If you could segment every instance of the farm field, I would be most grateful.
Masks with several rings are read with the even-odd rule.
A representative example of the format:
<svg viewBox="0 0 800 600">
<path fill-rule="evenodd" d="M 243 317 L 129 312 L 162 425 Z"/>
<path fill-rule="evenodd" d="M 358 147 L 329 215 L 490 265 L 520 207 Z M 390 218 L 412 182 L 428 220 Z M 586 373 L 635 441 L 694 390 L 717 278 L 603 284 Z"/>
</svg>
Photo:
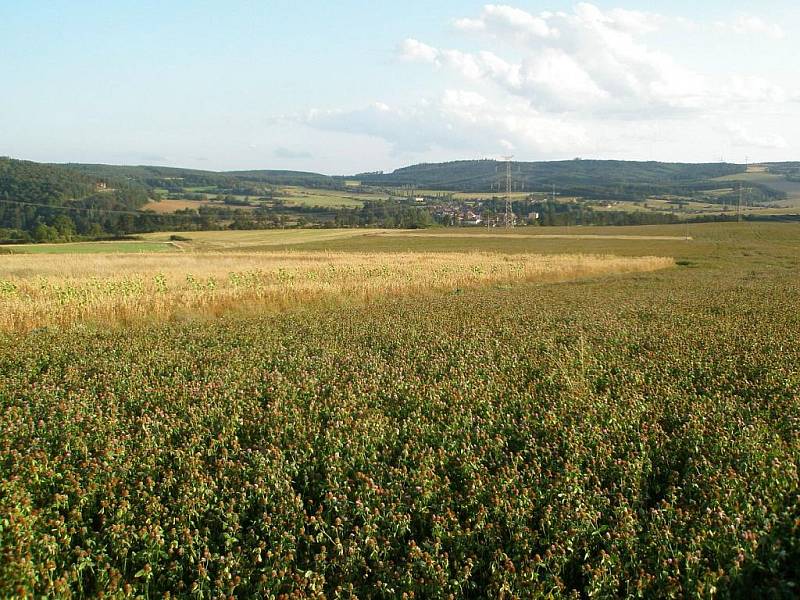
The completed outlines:
<svg viewBox="0 0 800 600">
<path fill-rule="evenodd" d="M 17 332 L 50 325 L 65 327 L 78 323 L 117 325 L 137 321 L 218 316 L 230 312 L 264 312 L 324 300 L 366 300 L 379 296 L 531 281 L 552 282 L 599 275 L 650 271 L 674 266 L 670 257 L 623 257 L 588 255 L 504 255 L 484 253 L 386 253 L 378 254 L 314 252 L 204 253 L 194 252 L 168 256 L 112 254 L 103 256 L 76 257 L 67 264 L 58 264 L 48 257 L 0 257 L 0 329 Z"/>
<path fill-rule="evenodd" d="M 229 273 L 270 272 L 272 289 L 287 290 L 302 277 L 333 272 L 322 296 L 288 303 L 276 311 L 224 311 L 209 318 L 170 319 L 158 310 L 114 327 L 95 326 L 78 313 L 57 326 L 0 332 L 0 597 L 222 597 L 313 598 L 794 597 L 800 573 L 800 224 L 733 223 L 619 228 L 559 228 L 476 232 L 349 230 L 189 233 L 183 253 L 134 256 L 0 256 L 0 280 L 53 283 L 28 290 L 62 300 L 68 313 L 74 287 L 141 277 L 153 294 L 202 296 L 213 276 L 218 290 L 236 285 Z M 557 278 L 519 276 L 532 263 L 575 264 L 576 256 L 629 258 L 615 267 Z M 657 269 L 619 268 L 667 258 Z M 363 290 L 371 277 L 380 285 L 367 297 L 347 289 Z M 19 291 L 0 283 L 0 304 Z M 391 284 L 404 277 L 419 288 L 400 290 Z"/>
<path fill-rule="evenodd" d="M 155 243 L 165 243 L 175 234 L 188 240 L 178 244 L 182 249 L 201 250 L 222 250 L 267 248 L 296 246 L 311 243 L 323 243 L 333 240 L 341 240 L 372 235 L 384 231 L 376 229 L 271 229 L 273 230 L 209 231 L 185 232 L 160 232 L 140 235 L 143 240 Z"/>
<path fill-rule="evenodd" d="M 800 208 L 800 182 L 789 181 L 782 175 L 765 172 L 756 171 L 727 176 L 724 179 L 728 181 L 735 181 L 759 183 L 777 191 L 784 192 L 788 195 L 787 200 L 781 203 L 789 207 Z"/>
<path fill-rule="evenodd" d="M 143 211 L 152 211 L 158 214 L 166 214 L 173 213 L 179 210 L 191 209 L 195 210 L 203 206 L 224 206 L 224 204 L 214 200 L 195 200 L 173 199 L 162 199 L 157 201 L 152 201 L 142 207 Z M 246 210 L 254 208 L 247 206 L 240 206 L 236 208 L 240 208 Z"/>
<path fill-rule="evenodd" d="M 457 251 L 470 251 L 469 240 L 497 240 L 501 243 L 493 250 L 511 252 L 511 247 L 503 244 L 518 240 L 533 242 L 549 238 L 570 240 L 593 239 L 602 240 L 657 241 L 661 239 L 671 240 L 686 239 L 686 226 L 673 226 L 659 227 L 649 226 L 644 227 L 628 227 L 622 230 L 618 227 L 593 227 L 589 228 L 567 227 L 518 227 L 513 229 L 472 227 L 417 230 L 379 229 L 356 228 L 350 229 L 274 229 L 266 230 L 175 232 L 159 232 L 138 236 L 146 243 L 169 243 L 171 237 L 176 235 L 185 239 L 174 244 L 184 251 L 203 251 L 264 250 L 287 249 L 300 247 L 321 250 L 329 248 L 343 251 L 368 249 L 372 246 L 380 249 L 383 238 L 397 238 L 395 250 L 403 251 L 403 243 L 414 244 L 415 238 L 423 237 L 441 241 L 451 239 L 450 249 Z M 526 245 L 515 245 L 513 251 L 525 252 Z"/>
<path fill-rule="evenodd" d="M 800 213 L 800 206 L 796 206 L 790 201 L 777 201 L 768 205 L 753 205 L 747 204 L 748 200 L 746 196 L 740 212 L 744 215 L 795 215 Z M 737 209 L 736 204 L 732 203 L 726 204 L 719 204 L 690 201 L 685 201 L 684 208 L 676 210 L 677 214 L 702 215 L 731 215 L 736 213 Z M 648 208 L 669 212 L 672 206 L 668 202 L 657 200 L 648 200 L 647 204 Z M 723 193 L 728 190 L 719 190 Z"/>
<path fill-rule="evenodd" d="M 279 186 L 274 189 L 275 198 L 287 206 L 295 206 L 327 208 L 339 208 L 344 207 L 353 208 L 362 207 L 365 200 L 381 200 L 387 198 L 387 194 L 377 193 L 360 193 L 356 191 L 348 192 L 334 189 L 312 188 L 297 186 Z M 160 214 L 170 213 L 188 208 L 197 208 L 204 205 L 209 206 L 222 206 L 219 201 L 226 196 L 230 195 L 237 200 L 250 202 L 257 206 L 262 196 L 256 195 L 227 194 L 222 192 L 215 186 L 184 187 L 186 194 L 203 194 L 206 200 L 165 198 L 158 201 L 152 201 L 144 206 L 142 210 L 150 210 Z M 170 193 L 165 189 L 154 190 L 164 196 Z M 249 209 L 254 207 L 243 205 L 235 208 Z"/>
<path fill-rule="evenodd" d="M 121 253 L 158 253 L 176 251 L 176 247 L 167 240 L 161 241 L 123 240 L 122 241 L 94 242 L 50 243 L 4 245 L 0 245 L 0 254 L 98 254 Z"/>
<path fill-rule="evenodd" d="M 339 207 L 361 207 L 366 199 L 378 200 L 387 198 L 386 194 L 365 194 L 349 193 L 336 190 L 332 190 L 287 186 L 279 189 L 282 198 L 287 205 L 296 206 Z"/>
</svg>

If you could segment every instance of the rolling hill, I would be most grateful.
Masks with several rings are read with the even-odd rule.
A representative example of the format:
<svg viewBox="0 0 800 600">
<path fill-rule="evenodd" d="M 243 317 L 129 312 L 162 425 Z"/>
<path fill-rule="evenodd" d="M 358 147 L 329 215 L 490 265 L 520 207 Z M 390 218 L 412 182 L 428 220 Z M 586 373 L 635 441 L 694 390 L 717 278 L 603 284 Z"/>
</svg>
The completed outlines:
<svg viewBox="0 0 800 600">
<path fill-rule="evenodd" d="M 721 163 L 696 164 L 600 160 L 577 160 L 538 162 L 514 162 L 512 166 L 514 182 L 528 189 L 542 189 L 554 184 L 561 188 L 575 188 L 604 190 L 649 187 L 670 187 L 702 184 L 711 179 L 744 172 L 745 168 L 740 165 Z M 416 165 L 398 169 L 390 173 L 363 173 L 353 177 L 366 184 L 400 186 L 409 185 L 433 189 L 473 191 L 489 191 L 500 182 L 505 173 L 505 164 L 492 160 L 467 160 L 450 162 Z"/>
<path fill-rule="evenodd" d="M 2 158 L 0 162 L 0 239 L 8 241 L 65 241 L 164 230 L 241 229 L 290 225 L 335 226 L 377 225 L 391 227 L 410 222 L 430 222 L 437 201 L 427 208 L 402 203 L 407 200 L 399 188 L 490 194 L 504 190 L 505 163 L 485 159 L 411 165 L 388 173 L 376 172 L 347 176 L 330 176 L 317 173 L 283 170 L 211 171 L 147 165 L 125 166 L 98 164 L 46 164 Z M 556 186 L 561 197 L 587 200 L 582 206 L 610 206 L 622 214 L 631 207 L 640 212 L 647 202 L 655 202 L 656 218 L 674 218 L 674 204 L 698 202 L 727 207 L 736 203 L 737 189 L 743 179 L 749 185 L 748 206 L 775 207 L 777 201 L 790 204 L 800 188 L 800 163 L 777 163 L 766 165 L 766 172 L 749 173 L 743 165 L 720 163 L 697 164 L 576 159 L 550 162 L 514 162 L 512 166 L 515 191 L 544 193 Z M 173 212 L 142 210 L 165 198 L 185 202 Z M 348 194 L 349 204 L 322 202 L 318 196 L 331 190 Z M 297 189 L 318 204 L 295 203 Z"/>
</svg>

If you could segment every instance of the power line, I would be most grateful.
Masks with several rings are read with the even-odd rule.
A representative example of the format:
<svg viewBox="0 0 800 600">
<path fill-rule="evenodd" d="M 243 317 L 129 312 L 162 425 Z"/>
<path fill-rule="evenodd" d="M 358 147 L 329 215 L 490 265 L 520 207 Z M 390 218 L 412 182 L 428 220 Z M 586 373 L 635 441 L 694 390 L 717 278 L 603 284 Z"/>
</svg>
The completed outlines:
<svg viewBox="0 0 800 600">
<path fill-rule="evenodd" d="M 0 203 L 3 203 L 20 206 L 30 206 L 46 208 L 50 209 L 97 212 L 137 215 L 146 214 L 138 211 L 127 211 L 110 209 L 92 208 L 61 205 L 53 205 L 27 202 L 14 200 L 0 199 Z"/>
<path fill-rule="evenodd" d="M 512 182 L 512 163 L 513 155 L 503 157 L 506 162 L 506 190 L 505 213 L 504 223 L 506 228 L 510 228 L 513 227 L 513 215 L 511 202 Z"/>
</svg>

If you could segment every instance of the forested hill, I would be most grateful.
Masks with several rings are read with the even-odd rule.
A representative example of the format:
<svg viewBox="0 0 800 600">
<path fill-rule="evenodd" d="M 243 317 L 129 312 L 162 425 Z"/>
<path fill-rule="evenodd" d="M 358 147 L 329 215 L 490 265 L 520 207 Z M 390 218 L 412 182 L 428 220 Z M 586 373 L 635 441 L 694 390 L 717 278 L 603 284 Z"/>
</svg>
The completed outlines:
<svg viewBox="0 0 800 600">
<path fill-rule="evenodd" d="M 260 170 L 223 172 L 156 166 L 122 166 L 98 164 L 66 164 L 57 166 L 98 179 L 108 178 L 128 181 L 151 188 L 172 189 L 194 187 L 216 186 L 221 188 L 232 189 L 248 184 L 277 185 L 293 185 L 311 187 L 334 187 L 339 184 L 335 178 L 315 173 L 280 170 Z"/>
<path fill-rule="evenodd" d="M 343 188 L 346 180 L 313 173 L 278 170 L 220 172 L 157 166 L 122 166 L 98 164 L 45 164 L 0 157 L 0 244 L 29 241 L 68 241 L 80 238 L 95 238 L 162 229 L 206 229 L 226 226 L 236 219 L 230 208 L 213 210 L 207 207 L 176 214 L 161 215 L 139 210 L 151 199 L 163 196 L 164 192 L 182 195 L 210 189 L 216 194 L 252 196 L 263 196 L 276 186 L 302 186 L 308 188 Z"/>
<path fill-rule="evenodd" d="M 92 178 L 61 168 L 34 162 L 17 160 L 0 157 L 0 200 L 51 205 L 59 205 L 68 200 L 82 198 L 94 192 L 95 188 L 95 182 Z"/>
<path fill-rule="evenodd" d="M 146 187 L 121 178 L 99 177 L 64 167 L 0 157 L 0 240 L 26 239 L 28 234 L 38 229 L 35 238 L 44 241 L 68 238 L 75 234 L 98 235 L 103 232 L 122 232 L 121 224 L 123 220 L 129 220 L 136 210 L 148 202 L 148 191 Z"/>
<path fill-rule="evenodd" d="M 725 163 L 696 164 L 599 160 L 577 160 L 541 162 L 512 162 L 514 185 L 527 190 L 544 189 L 554 184 L 562 189 L 570 188 L 585 195 L 593 190 L 607 194 L 611 190 L 618 193 L 627 188 L 668 188 L 702 183 L 713 178 L 736 174 L 744 171 L 744 166 Z M 353 177 L 366 184 L 394 186 L 408 185 L 430 189 L 474 191 L 489 191 L 502 182 L 506 167 L 505 163 L 492 160 L 467 160 L 443 163 L 421 164 L 398 169 L 390 173 L 363 173 Z"/>
</svg>

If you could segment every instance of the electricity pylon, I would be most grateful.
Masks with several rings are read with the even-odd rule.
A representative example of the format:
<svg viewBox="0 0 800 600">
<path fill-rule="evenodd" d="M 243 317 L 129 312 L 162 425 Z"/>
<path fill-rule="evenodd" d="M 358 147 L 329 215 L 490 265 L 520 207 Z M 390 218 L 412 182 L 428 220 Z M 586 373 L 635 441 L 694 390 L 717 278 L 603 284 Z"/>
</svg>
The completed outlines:
<svg viewBox="0 0 800 600">
<path fill-rule="evenodd" d="M 513 155 L 511 156 L 504 156 L 503 158 L 506 162 L 506 190 L 505 213 L 504 223 L 506 228 L 510 228 L 513 227 L 513 215 L 511 202 L 512 182 L 512 163 Z"/>
</svg>

